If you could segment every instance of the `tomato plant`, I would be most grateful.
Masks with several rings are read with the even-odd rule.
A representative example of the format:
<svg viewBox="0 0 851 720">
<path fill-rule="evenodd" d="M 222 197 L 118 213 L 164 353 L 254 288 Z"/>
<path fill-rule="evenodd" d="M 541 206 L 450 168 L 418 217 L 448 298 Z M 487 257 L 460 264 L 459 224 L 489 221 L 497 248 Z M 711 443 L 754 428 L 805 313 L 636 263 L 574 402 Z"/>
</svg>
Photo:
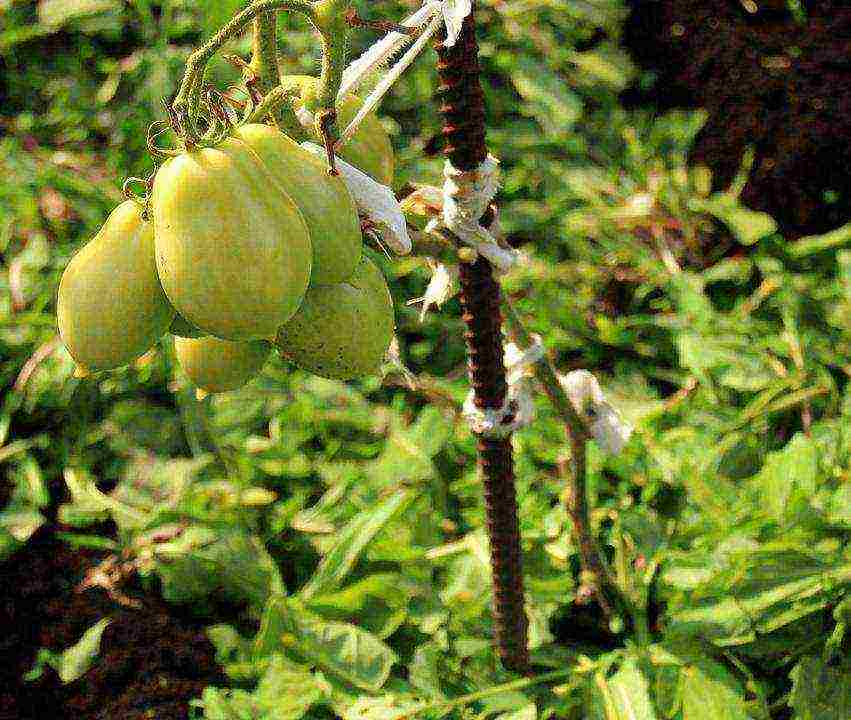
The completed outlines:
<svg viewBox="0 0 851 720">
<path fill-rule="evenodd" d="M 114 182 L 76 177 L 105 152 L 123 174 L 132 143 L 127 116 L 139 89 L 138 57 L 101 58 L 91 83 L 106 111 L 80 126 L 115 145 L 67 140 L 75 125 L 56 111 L 3 121 L 0 156 L 22 179 L 0 190 L 0 319 L 1 371 L 11 382 L 0 408 L 0 462 L 14 493 L 0 504 L 0 555 L 23 548 L 8 577 L 25 578 L 8 630 L 49 638 L 28 678 L 50 667 L 85 693 L 100 672 L 111 694 L 115 653 L 131 648 L 154 689 L 131 684 L 123 695 L 132 713 L 98 708 L 100 715 L 162 714 L 151 705 L 168 694 L 208 718 L 431 718 L 801 720 L 817 709 L 828 720 L 846 720 L 848 627 L 849 315 L 847 229 L 792 245 L 769 216 L 741 206 L 734 188 L 719 194 L 707 169 L 684 164 L 700 114 L 656 118 L 618 104 L 631 70 L 617 47 L 621 3 L 481 2 L 492 157 L 487 157 L 473 22 L 462 0 L 426 4 L 407 41 L 400 25 L 384 23 L 398 49 L 423 47 L 436 27 L 437 81 L 420 72 L 399 78 L 414 56 L 386 71 L 385 37 L 359 58 L 377 84 L 354 98 L 348 43 L 347 3 L 264 2 L 245 8 L 194 52 L 162 43 L 172 61 L 190 57 L 178 96 L 148 134 L 154 172 L 68 265 L 56 309 L 68 356 L 53 337 L 51 293 L 70 249 L 120 198 Z M 364 212 L 373 185 L 343 162 L 410 194 L 415 256 L 400 262 L 374 260 L 393 232 Z M 43 585 L 64 587 L 78 609 L 84 593 L 105 591 L 112 624 L 42 619 L 31 593 Z M 192 5 L 126 3 L 120 13 L 146 12 L 186 43 Z M 39 560 L 60 545 L 60 538 L 104 554 L 78 557 L 57 575 Z M 394 78 L 400 83 L 383 108 L 398 128 L 399 168 L 373 108 Z M 251 62 L 215 63 L 214 56 L 252 25 Z M 276 8 L 310 18 L 307 31 L 276 32 Z M 323 54 L 321 77 L 278 74 L 311 67 L 315 31 Z M 178 79 L 164 72 L 144 97 L 169 96 Z M 32 640 L 0 675 L 4 680 L 32 660 Z M 1 203 L 10 196 L 31 213 L 8 223 Z M 71 358 L 90 370 L 118 371 L 73 381 Z M 40 91 L 80 105 L 55 81 Z M 223 2 L 204 19 L 216 26 L 231 12 Z M 503 239 L 527 240 L 523 263 Z M 773 83 L 781 63 L 772 55 L 763 68 Z M 187 624 L 187 634 L 174 633 L 163 617 Z M 382 14 L 394 2 L 381 0 L 367 11 Z M 501 207 L 492 204 L 503 165 Z M 399 208 L 384 186 L 387 216 Z M 445 166 L 430 152 L 444 140 Z M 465 31 L 450 41 L 453 15 Z M 33 695 L 56 681 L 47 671 Z M 124 239 L 106 252 L 104 236 Z M 144 62 L 161 71 L 157 51 Z"/>
</svg>

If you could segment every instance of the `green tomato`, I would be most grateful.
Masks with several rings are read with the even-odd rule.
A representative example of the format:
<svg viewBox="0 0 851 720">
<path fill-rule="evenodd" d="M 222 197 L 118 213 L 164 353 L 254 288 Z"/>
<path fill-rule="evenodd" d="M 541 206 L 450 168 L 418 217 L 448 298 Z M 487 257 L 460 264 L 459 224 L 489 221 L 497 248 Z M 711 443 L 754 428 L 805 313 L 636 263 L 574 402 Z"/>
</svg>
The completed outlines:
<svg viewBox="0 0 851 720">
<path fill-rule="evenodd" d="M 392 299 L 386 283 L 379 269 L 367 256 L 363 256 L 354 274 L 346 282 L 310 288 L 299 310 L 291 320 L 280 328 L 276 341 L 278 352 L 302 368 L 322 377 L 344 380 L 375 373 L 379 368 L 393 337 L 394 315 Z"/>
<path fill-rule="evenodd" d="M 197 338 L 175 337 L 175 353 L 180 366 L 194 385 L 207 393 L 215 393 L 233 390 L 243 386 L 260 372 L 271 350 L 271 345 L 265 341 L 235 342 L 208 336 Z"/>
<path fill-rule="evenodd" d="M 187 321 L 181 315 L 176 314 L 169 328 L 169 331 L 172 335 L 187 338 L 194 338 L 203 337 L 206 333 L 197 328 Z"/>
<path fill-rule="evenodd" d="M 290 138 L 270 126 L 261 124 L 248 124 L 236 129 L 233 135 L 248 145 L 298 206 L 308 227 L 313 248 L 311 286 L 340 282 L 351 276 L 360 260 L 362 248 L 362 238 L 357 210 L 345 185 L 339 177 L 330 176 L 323 161 L 301 147 Z"/>
<path fill-rule="evenodd" d="M 272 339 L 278 327 L 292 316 L 300 305 L 309 282 L 313 254 L 308 229 L 296 204 L 276 181 L 245 143 L 229 137 L 217 147 L 193 150 L 167 160 L 158 171 L 154 181 L 151 203 L 154 224 L 157 268 L 162 286 L 172 305 L 186 321 L 209 334 L 229 340 Z"/>
<path fill-rule="evenodd" d="M 384 185 L 393 186 L 395 160 L 389 136 L 376 116 L 371 114 L 365 117 L 354 135 L 339 151 L 340 157 L 369 175 Z M 283 77 L 282 84 L 285 88 L 294 85 L 301 89 L 301 102 L 311 108 L 315 100 L 319 79 L 308 76 L 296 75 Z M 337 106 L 337 126 L 341 132 L 355 116 L 363 103 L 356 95 L 348 94 Z M 314 140 L 322 140 L 316 136 Z"/>
<path fill-rule="evenodd" d="M 135 202 L 127 200 L 114 209 L 97 235 L 71 259 L 61 278 L 57 301 L 57 317 L 60 336 L 82 372 L 108 370 L 127 364 L 147 351 L 167 330 L 175 314 L 165 295 L 158 279 L 154 253 L 154 227 L 142 219 L 141 210 Z"/>
</svg>

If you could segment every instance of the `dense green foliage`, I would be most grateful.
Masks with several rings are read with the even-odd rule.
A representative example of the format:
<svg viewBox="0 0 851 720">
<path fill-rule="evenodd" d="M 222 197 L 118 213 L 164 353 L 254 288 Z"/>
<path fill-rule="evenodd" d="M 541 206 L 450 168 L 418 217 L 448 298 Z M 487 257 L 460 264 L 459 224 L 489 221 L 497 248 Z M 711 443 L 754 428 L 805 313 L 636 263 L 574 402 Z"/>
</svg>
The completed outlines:
<svg viewBox="0 0 851 720">
<path fill-rule="evenodd" d="M 143 143 L 148 124 L 162 116 L 160 98 L 174 94 L 185 55 L 241 5 L 238 1 L 91 2 L 0 0 L 3 105 L 0 109 L 0 383 L 0 471 L 15 488 L 0 516 L 0 557 L 13 553 L 40 524 L 52 490 L 70 490 L 58 518 L 80 530 L 75 542 L 128 551 L 154 592 L 204 611 L 210 597 L 245 603 L 247 627 L 216 624 L 209 629 L 234 688 L 210 688 L 198 702 L 198 717 L 274 719 L 339 715 L 376 720 L 407 717 L 594 718 L 782 718 L 844 720 L 851 715 L 849 644 L 851 569 L 851 229 L 788 244 L 770 218 L 739 206 L 735 191 L 711 195 L 708 170 L 683 163 L 702 116 L 624 111 L 617 97 L 635 73 L 616 41 L 625 10 L 618 0 L 483 2 L 479 13 L 490 144 L 503 166 L 500 221 L 509 234 L 526 240 L 527 261 L 504 278 L 505 288 L 562 370 L 583 366 L 597 373 L 610 398 L 637 431 L 622 455 L 608 458 L 592 446 L 589 467 L 593 525 L 636 612 L 607 628 L 591 624 L 574 541 L 563 505 L 567 449 L 561 424 L 541 395 L 536 423 L 516 434 L 515 445 L 533 664 L 548 678 L 519 681 L 500 670 L 491 646 L 489 567 L 474 442 L 459 413 L 467 389 L 458 301 L 424 317 L 405 301 L 421 295 L 429 276 L 423 259 L 373 257 L 391 281 L 402 358 L 416 379 L 392 367 L 385 377 L 346 384 L 321 380 L 274 358 L 246 389 L 197 402 L 166 341 L 128 368 L 80 381 L 56 337 L 55 300 L 60 271 L 118 201 L 123 178 L 152 171 Z M 439 182 L 442 160 L 429 153 L 438 132 L 433 54 L 426 52 L 381 108 L 397 154 L 396 184 Z M 283 19 L 287 73 L 315 72 L 317 43 L 300 21 Z M 361 2 L 368 18 L 400 18 L 413 3 Z M 86 526 L 109 517 L 118 524 L 118 540 L 87 535 Z M 221 86 L 238 81 L 238 70 L 217 59 L 210 74 Z M 589 50 L 578 50 L 602 26 L 611 38 Z M 79 652 L 54 661 L 77 678 Z M 83 654 L 96 652 L 99 631 L 87 636 Z M 373 34 L 358 30 L 355 49 L 367 46 Z"/>
</svg>

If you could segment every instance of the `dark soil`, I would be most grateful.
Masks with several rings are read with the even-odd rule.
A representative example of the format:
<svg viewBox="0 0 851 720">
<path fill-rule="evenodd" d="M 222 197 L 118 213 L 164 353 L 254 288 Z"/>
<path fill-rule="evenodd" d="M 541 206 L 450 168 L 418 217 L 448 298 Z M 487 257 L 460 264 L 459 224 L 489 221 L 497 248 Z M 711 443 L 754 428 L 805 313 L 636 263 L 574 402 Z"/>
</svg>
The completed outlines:
<svg viewBox="0 0 851 720">
<path fill-rule="evenodd" d="M 623 98 L 629 106 L 652 104 L 660 111 L 676 108 L 705 108 L 710 116 L 696 142 L 690 161 L 704 163 L 713 170 L 715 190 L 726 189 L 738 172 L 747 146 L 755 148 L 755 160 L 741 198 L 749 207 L 772 214 L 788 238 L 826 232 L 851 220 L 851 63 L 851 4 L 847 0 L 801 1 L 806 17 L 794 15 L 786 0 L 631 0 L 632 12 L 625 31 L 625 43 L 641 67 L 657 75 L 650 90 L 631 88 Z"/>
<path fill-rule="evenodd" d="M 136 589 L 124 590 L 142 605 L 137 609 L 117 603 L 101 588 L 82 590 L 78 588 L 87 571 L 101 562 L 105 554 L 71 548 L 56 537 L 57 525 L 49 524 L 41 528 L 18 553 L 0 566 L 0 720 L 151 720 L 183 720 L 188 717 L 190 699 L 200 696 L 205 686 L 226 681 L 214 658 L 214 650 L 199 622 L 180 615 L 180 610 Z M 38 648 L 45 647 L 58 652 L 77 642 L 85 631 L 105 616 L 113 620 L 103 634 L 100 654 L 92 668 L 80 679 L 64 686 L 50 667 L 37 681 L 27 682 L 22 678 L 32 667 Z"/>
</svg>

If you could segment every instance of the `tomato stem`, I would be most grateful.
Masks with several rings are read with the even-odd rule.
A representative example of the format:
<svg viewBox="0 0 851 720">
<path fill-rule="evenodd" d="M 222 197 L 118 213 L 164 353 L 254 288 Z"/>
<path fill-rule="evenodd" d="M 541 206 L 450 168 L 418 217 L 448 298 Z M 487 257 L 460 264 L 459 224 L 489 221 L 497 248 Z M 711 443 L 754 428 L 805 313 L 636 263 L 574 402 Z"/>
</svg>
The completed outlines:
<svg viewBox="0 0 851 720">
<path fill-rule="evenodd" d="M 244 119 L 244 123 L 251 123 L 260 122 L 269 115 L 278 118 L 282 116 L 286 119 L 282 128 L 279 120 L 279 129 L 295 139 L 302 139 L 302 132 L 292 132 L 288 129 L 289 115 L 278 111 L 285 103 L 299 95 L 299 88 L 292 86 L 277 86 L 264 96 L 263 100 L 250 111 Z M 300 124 L 298 130 L 302 130 Z"/>
<path fill-rule="evenodd" d="M 172 106 L 178 125 L 177 130 L 188 146 L 196 145 L 203 139 L 196 124 L 201 111 L 203 83 L 206 65 L 217 51 L 256 18 L 266 16 L 266 20 L 260 19 L 255 27 L 257 44 L 254 49 L 259 50 L 258 62 L 268 79 L 260 81 L 271 89 L 277 85 L 279 78 L 269 71 L 277 67 L 277 52 L 274 23 L 275 10 L 286 10 L 304 15 L 320 35 L 323 56 L 316 110 L 320 110 L 333 117 L 335 103 L 347 57 L 349 28 L 346 18 L 352 0 L 258 0 L 239 12 L 211 38 L 189 56 L 181 85 Z M 337 134 L 335 124 L 325 121 L 321 129 L 327 147 L 332 147 Z M 329 153 L 329 164 L 333 164 L 333 149 Z"/>
<path fill-rule="evenodd" d="M 277 45 L 277 10 L 259 14 L 254 20 L 253 33 L 253 50 L 251 62 L 246 68 L 245 73 L 252 76 L 250 80 L 255 83 L 255 88 L 264 99 L 249 114 L 246 122 L 261 122 L 267 118 L 271 118 L 272 122 L 278 129 L 297 140 L 305 139 L 304 130 L 292 111 L 287 112 L 283 102 L 291 97 L 294 93 L 284 94 L 278 92 L 272 101 L 266 102 L 270 95 L 280 88 L 281 75 Z"/>
</svg>

